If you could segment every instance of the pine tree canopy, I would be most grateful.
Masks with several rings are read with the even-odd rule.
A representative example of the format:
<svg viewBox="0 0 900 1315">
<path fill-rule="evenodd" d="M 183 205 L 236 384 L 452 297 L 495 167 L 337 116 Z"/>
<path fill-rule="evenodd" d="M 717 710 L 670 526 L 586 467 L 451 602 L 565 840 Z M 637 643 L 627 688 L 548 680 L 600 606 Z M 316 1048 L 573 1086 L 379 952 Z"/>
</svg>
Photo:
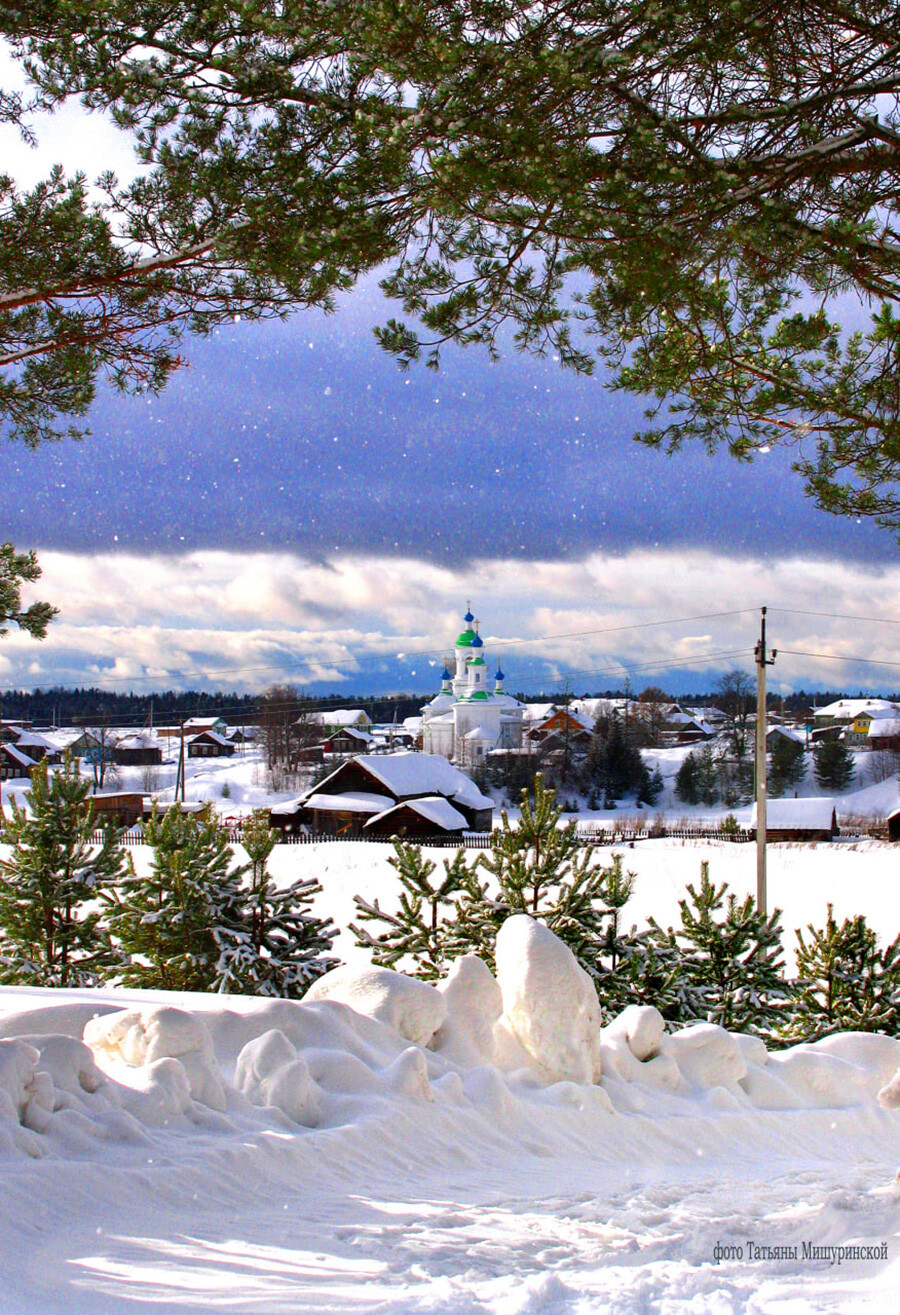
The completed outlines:
<svg viewBox="0 0 900 1315">
<path fill-rule="evenodd" d="M 88 408 L 99 374 L 125 389 L 158 389 L 178 363 L 178 339 L 231 318 L 280 314 L 299 306 L 322 305 L 375 269 L 404 315 L 383 325 L 379 340 L 405 364 L 420 357 L 435 366 L 443 343 L 478 344 L 494 354 L 507 326 L 520 350 L 551 353 L 577 371 L 605 361 L 615 385 L 652 398 L 650 444 L 671 450 L 692 438 L 746 460 L 767 443 L 791 444 L 810 495 L 826 509 L 900 527 L 900 321 L 893 312 L 900 281 L 900 75 L 898 7 L 886 0 L 823 1 L 570 0 L 526 7 L 507 0 L 337 0 L 329 5 L 246 0 L 160 4 L 153 0 L 36 0 L 3 10 L 0 29 L 29 70 L 38 104 L 49 108 L 76 94 L 134 134 L 144 169 L 134 180 L 103 179 L 101 199 L 60 170 L 30 191 L 0 179 L 0 411 L 7 432 L 30 444 L 67 431 Z M 0 97 L 0 118 L 28 126 L 28 95 Z M 833 320 L 840 295 L 861 329 L 847 334 Z"/>
<path fill-rule="evenodd" d="M 11 542 L 0 543 L 0 638 L 8 632 L 9 625 L 13 624 L 38 640 L 45 637 L 47 627 L 57 610 L 48 603 L 36 602 L 22 608 L 21 592 L 23 584 L 33 583 L 40 577 L 41 571 L 34 552 L 18 553 Z M 2 384 L 0 384 L 0 399 L 2 399 Z M 2 400 L 0 400 L 0 412 L 2 412 Z"/>
</svg>

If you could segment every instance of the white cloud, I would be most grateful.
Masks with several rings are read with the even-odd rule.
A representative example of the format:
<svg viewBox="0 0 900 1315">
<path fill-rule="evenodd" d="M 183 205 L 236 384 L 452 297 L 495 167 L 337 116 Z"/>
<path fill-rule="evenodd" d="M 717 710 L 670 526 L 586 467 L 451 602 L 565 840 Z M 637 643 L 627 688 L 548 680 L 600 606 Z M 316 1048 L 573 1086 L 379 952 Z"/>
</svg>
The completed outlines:
<svg viewBox="0 0 900 1315">
<path fill-rule="evenodd" d="M 769 643 L 781 651 L 769 675 L 770 687 L 900 685 L 900 628 L 864 618 L 894 619 L 893 601 L 900 592 L 900 567 L 876 570 L 852 564 L 797 559 L 767 562 L 711 554 L 643 549 L 620 555 L 596 554 L 571 562 L 492 560 L 453 570 L 410 559 L 343 556 L 317 563 L 284 552 L 245 554 L 206 550 L 177 557 L 40 553 L 44 576 L 31 594 L 55 602 L 61 613 L 42 645 L 14 631 L 0 645 L 0 678 L 4 686 L 103 683 L 119 689 L 203 686 L 255 690 L 279 679 L 307 686 L 322 681 L 360 690 L 391 669 L 399 651 L 419 671 L 416 659 L 440 660 L 451 652 L 468 598 L 479 618 L 489 657 L 502 657 L 510 687 L 517 687 L 516 665 L 571 674 L 576 690 L 620 684 L 626 670 L 635 685 L 666 682 L 666 672 L 676 666 L 699 672 L 738 666 L 751 671 L 761 604 L 769 606 Z M 898 666 L 866 665 L 864 658 Z"/>
</svg>

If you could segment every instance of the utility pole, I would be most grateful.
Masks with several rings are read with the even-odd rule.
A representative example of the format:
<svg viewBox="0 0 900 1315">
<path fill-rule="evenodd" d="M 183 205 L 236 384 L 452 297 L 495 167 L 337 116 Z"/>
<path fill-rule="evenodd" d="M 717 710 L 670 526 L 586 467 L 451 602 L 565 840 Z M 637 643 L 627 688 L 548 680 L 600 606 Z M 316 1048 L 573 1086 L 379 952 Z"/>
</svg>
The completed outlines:
<svg viewBox="0 0 900 1315">
<path fill-rule="evenodd" d="M 766 748 L 766 667 L 773 664 L 776 656 L 775 650 L 768 654 L 766 644 L 766 607 L 762 607 L 760 637 L 755 649 L 757 669 L 756 761 L 757 847 L 757 908 L 764 916 L 767 912 L 767 871 L 766 867 L 767 825 L 766 815 L 767 793 Z"/>
<path fill-rule="evenodd" d="M 180 798 L 183 803 L 185 799 L 185 755 L 184 732 L 184 717 L 180 718 L 179 753 L 179 757 L 174 796 L 177 802 L 179 795 L 179 785 L 180 787 Z"/>
</svg>

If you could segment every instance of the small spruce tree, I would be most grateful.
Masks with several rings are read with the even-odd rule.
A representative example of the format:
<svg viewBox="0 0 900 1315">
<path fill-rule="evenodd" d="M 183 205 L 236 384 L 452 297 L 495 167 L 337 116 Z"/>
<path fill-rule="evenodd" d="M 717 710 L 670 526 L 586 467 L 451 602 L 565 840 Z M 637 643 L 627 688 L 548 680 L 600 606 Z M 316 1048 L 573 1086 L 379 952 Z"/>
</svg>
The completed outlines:
<svg viewBox="0 0 900 1315">
<path fill-rule="evenodd" d="M 681 927 L 664 931 L 651 919 L 651 939 L 663 959 L 676 952 L 680 958 L 677 995 L 674 1012 L 678 1022 L 701 1018 L 735 1031 L 751 1031 L 767 1037 L 774 1035 L 789 1004 L 790 992 L 782 971 L 780 909 L 767 916 L 758 911 L 750 895 L 740 904 L 724 882 L 718 887 L 709 878 L 708 862 L 702 862 L 700 888 L 687 885 L 687 898 L 680 900 Z"/>
<path fill-rule="evenodd" d="M 693 753 L 688 753 L 681 763 L 675 776 L 674 791 L 677 798 L 686 804 L 693 805 L 699 802 L 699 789 L 696 758 Z"/>
<path fill-rule="evenodd" d="M 463 952 L 456 931 L 456 902 L 464 886 L 468 873 L 464 850 L 458 850 L 452 860 L 443 860 L 444 875 L 438 881 L 431 880 L 437 866 L 422 854 L 421 848 L 394 838 L 394 854 L 388 861 L 398 874 L 401 888 L 398 912 L 384 911 L 376 899 L 372 904 L 358 895 L 354 899 L 361 921 L 350 925 L 359 946 L 369 950 L 374 964 L 392 968 L 400 964 L 413 975 L 428 979 L 439 978 L 445 974 L 449 961 Z M 378 924 L 384 929 L 374 935 L 362 923 Z"/>
<path fill-rule="evenodd" d="M 813 1040 L 839 1030 L 880 1031 L 895 1035 L 900 1027 L 900 936 L 883 950 L 879 950 L 876 936 L 862 915 L 845 919 L 839 926 L 833 916 L 833 906 L 829 903 L 825 929 L 807 926 L 808 940 L 798 928 L 796 1002 L 794 1015 L 785 1031 L 786 1041 Z"/>
<path fill-rule="evenodd" d="M 223 952 L 244 935 L 241 878 L 247 868 L 235 867 L 233 851 L 215 820 L 185 812 L 176 805 L 162 814 L 155 812 L 145 826 L 145 836 L 154 852 L 149 875 L 138 877 L 131 871 L 106 893 L 107 924 L 124 960 L 118 976 L 125 985 L 145 988 L 204 992 L 224 986 Z"/>
<path fill-rule="evenodd" d="M 774 739 L 769 761 L 768 781 L 770 793 L 774 797 L 782 796 L 802 782 L 806 773 L 806 753 L 803 745 L 779 733 Z"/>
<path fill-rule="evenodd" d="M 610 909 L 607 896 L 611 870 L 595 865 L 595 852 L 579 843 L 574 821 L 560 826 L 562 812 L 553 790 L 546 787 L 540 774 L 535 780 L 534 797 L 522 792 L 519 824 L 511 823 L 506 812 L 501 812 L 501 827 L 492 833 L 490 855 L 482 855 L 467 876 L 458 906 L 457 936 L 462 948 L 481 955 L 492 966 L 495 936 L 506 917 L 522 912 L 542 922 L 566 943 L 588 972 L 597 976 Z M 483 883 L 478 876 L 479 868 L 489 875 Z"/>
<path fill-rule="evenodd" d="M 12 848 L 10 856 L 0 861 L 0 983 L 63 987 L 98 985 L 110 970 L 114 957 L 102 926 L 98 899 L 103 889 L 122 880 L 132 870 L 130 860 L 117 845 L 118 835 L 112 826 L 100 826 L 102 840 L 97 846 L 92 842 L 97 827 L 89 803 L 90 783 L 80 776 L 78 764 L 68 756 L 63 766 L 51 773 L 44 761 L 31 770 L 31 787 L 24 807 L 14 801 L 4 827 L 4 839 Z"/>
<path fill-rule="evenodd" d="M 311 910 L 313 898 L 322 890 L 317 879 L 299 879 L 283 889 L 277 889 L 268 870 L 268 861 L 279 835 L 268 826 L 267 810 L 257 810 L 243 826 L 243 843 L 250 865 L 242 871 L 249 876 L 249 885 L 242 886 L 238 926 L 223 937 L 215 989 L 231 992 L 299 999 L 317 978 L 338 965 L 338 959 L 329 955 L 337 930 L 332 922 L 315 916 Z"/>
</svg>

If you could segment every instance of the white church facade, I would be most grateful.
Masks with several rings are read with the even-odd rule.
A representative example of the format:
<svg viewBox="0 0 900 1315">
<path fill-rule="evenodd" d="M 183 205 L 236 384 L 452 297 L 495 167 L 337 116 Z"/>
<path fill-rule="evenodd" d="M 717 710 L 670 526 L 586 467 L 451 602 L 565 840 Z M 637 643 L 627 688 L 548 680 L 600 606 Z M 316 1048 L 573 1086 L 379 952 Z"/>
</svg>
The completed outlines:
<svg viewBox="0 0 900 1315">
<path fill-rule="evenodd" d="M 454 661 L 443 669 L 441 692 L 422 709 L 423 750 L 427 753 L 439 754 L 465 766 L 474 766 L 492 749 L 520 749 L 523 737 L 524 706 L 504 691 L 504 674 L 498 664 L 492 690 L 489 686 L 483 643 L 470 607 L 464 618 L 464 629 L 456 640 Z M 456 666 L 451 675 L 450 665 Z"/>
</svg>

